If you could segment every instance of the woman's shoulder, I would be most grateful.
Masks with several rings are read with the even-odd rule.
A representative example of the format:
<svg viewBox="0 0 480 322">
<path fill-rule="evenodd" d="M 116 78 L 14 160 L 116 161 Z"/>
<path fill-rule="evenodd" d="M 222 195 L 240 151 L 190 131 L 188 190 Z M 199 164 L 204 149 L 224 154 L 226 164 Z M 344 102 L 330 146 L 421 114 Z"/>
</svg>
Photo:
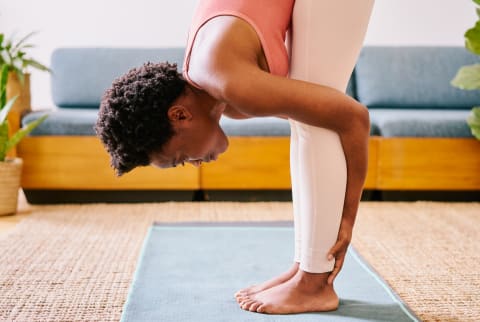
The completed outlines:
<svg viewBox="0 0 480 322">
<path fill-rule="evenodd" d="M 262 61 L 263 51 L 259 40 L 254 30 L 244 21 L 238 18 L 230 16 L 218 16 L 206 22 L 198 32 L 190 53 L 188 68 L 188 76 L 190 80 L 202 88 L 206 90 L 220 86 L 222 83 L 238 76 L 239 69 L 235 67 L 239 64 L 250 64 L 261 69 L 267 67 L 266 63 L 262 67 Z"/>
</svg>

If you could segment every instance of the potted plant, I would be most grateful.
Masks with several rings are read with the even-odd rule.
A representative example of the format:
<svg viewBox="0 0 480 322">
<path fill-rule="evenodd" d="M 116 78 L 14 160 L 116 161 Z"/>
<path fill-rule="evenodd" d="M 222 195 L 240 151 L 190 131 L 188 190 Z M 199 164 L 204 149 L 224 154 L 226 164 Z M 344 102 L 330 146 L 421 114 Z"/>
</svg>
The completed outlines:
<svg viewBox="0 0 480 322">
<path fill-rule="evenodd" d="M 26 42 L 36 32 L 31 32 L 16 42 L 13 38 L 6 39 L 4 34 L 0 32 L 0 66 L 4 65 L 8 66 L 7 97 L 7 101 L 12 98 L 18 96 L 14 104 L 8 117 L 10 121 L 10 135 L 19 127 L 22 114 L 31 110 L 30 87 L 30 75 L 27 71 L 29 67 L 38 69 L 44 71 L 50 71 L 48 67 L 27 56 L 26 50 L 35 46 Z"/>
<path fill-rule="evenodd" d="M 17 95 L 7 101 L 7 89 L 8 71 L 9 67 L 6 65 L 2 65 L 0 71 L 0 215 L 15 214 L 17 207 L 18 193 L 20 186 L 22 160 L 19 158 L 9 158 L 6 156 L 8 151 L 18 144 L 23 137 L 29 133 L 47 117 L 46 115 L 26 125 L 11 136 L 9 134 L 9 123 L 7 119 L 7 115 L 13 106 L 17 98 Z"/>
<path fill-rule="evenodd" d="M 480 64 L 470 65 L 461 67 L 452 81 L 451 84 L 456 87 L 465 90 L 480 90 Z M 465 39 L 465 46 L 468 50 L 477 55 L 480 55 L 480 19 L 476 23 L 474 27 L 468 29 L 464 35 Z M 480 140 L 480 106 L 478 107 L 473 107 L 471 115 L 467 118 L 467 122 L 471 129 L 473 136 Z M 477 5 L 476 9 L 477 15 L 480 18 L 480 0 L 472 0 Z"/>
</svg>

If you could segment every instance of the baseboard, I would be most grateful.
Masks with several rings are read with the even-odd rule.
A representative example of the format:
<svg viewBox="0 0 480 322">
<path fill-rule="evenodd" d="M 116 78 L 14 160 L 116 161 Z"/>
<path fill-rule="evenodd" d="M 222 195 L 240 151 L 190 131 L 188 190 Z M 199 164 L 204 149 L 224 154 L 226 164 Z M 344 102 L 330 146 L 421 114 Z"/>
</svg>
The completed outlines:
<svg viewBox="0 0 480 322">
<path fill-rule="evenodd" d="M 234 201 L 245 202 L 268 201 L 284 201 L 288 202 L 292 200 L 291 194 L 291 190 L 209 190 L 181 190 L 183 191 L 169 190 L 162 191 L 158 190 L 103 190 L 99 191 L 95 190 L 53 190 L 23 189 L 27 200 L 31 204 L 50 204 L 73 203 L 135 203 L 176 201 L 180 202 L 197 201 Z M 480 191 L 395 191 L 363 190 L 361 201 L 417 201 L 476 202 L 480 201 Z"/>
<path fill-rule="evenodd" d="M 99 191 L 95 190 L 50 190 L 28 189 L 23 189 L 27 200 L 31 204 L 52 204 L 75 203 L 136 203 L 157 202 L 180 201 L 191 201 L 195 200 L 196 192 L 187 190 L 178 191 L 146 190 L 103 190 Z"/>
<path fill-rule="evenodd" d="M 455 190 L 457 191 L 379 191 L 379 196 L 380 200 L 385 201 L 434 201 L 469 202 L 476 202 L 480 201 L 480 191 L 461 191 Z"/>
</svg>

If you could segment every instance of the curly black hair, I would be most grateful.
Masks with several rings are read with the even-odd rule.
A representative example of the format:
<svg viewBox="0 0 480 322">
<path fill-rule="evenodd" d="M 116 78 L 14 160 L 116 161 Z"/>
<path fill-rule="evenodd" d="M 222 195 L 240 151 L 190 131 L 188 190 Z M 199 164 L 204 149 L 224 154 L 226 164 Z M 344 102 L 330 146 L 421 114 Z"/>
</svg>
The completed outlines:
<svg viewBox="0 0 480 322">
<path fill-rule="evenodd" d="M 158 150 L 175 134 L 167 115 L 168 110 L 172 103 L 184 90 L 186 82 L 178 72 L 176 64 L 164 63 L 153 63 L 149 62 L 140 67 L 132 69 L 122 76 L 114 80 L 110 88 L 106 90 L 101 101 L 98 119 L 95 126 L 95 130 L 111 157 L 111 166 L 115 169 L 118 177 L 138 166 L 145 166 L 149 164 L 149 153 Z"/>
</svg>

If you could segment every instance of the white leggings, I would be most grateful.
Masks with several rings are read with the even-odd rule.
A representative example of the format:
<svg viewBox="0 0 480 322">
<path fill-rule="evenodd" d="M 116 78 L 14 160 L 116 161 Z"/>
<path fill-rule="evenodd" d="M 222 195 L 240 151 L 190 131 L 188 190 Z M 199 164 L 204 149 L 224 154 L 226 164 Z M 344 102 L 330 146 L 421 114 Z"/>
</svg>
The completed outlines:
<svg viewBox="0 0 480 322">
<path fill-rule="evenodd" d="M 290 119 L 291 131 L 291 140 L 290 155 L 295 237 L 295 261 L 300 263 L 300 269 L 312 273 L 320 273 L 332 271 L 335 263 L 327 259 L 328 252 L 336 242 L 342 215 L 347 181 L 347 170 L 345 156 L 338 134 L 330 130 L 311 126 Z M 293 13 L 291 41 L 291 62 L 290 77 L 324 85 L 345 92 L 348 82 L 361 49 L 373 6 L 374 0 L 296 0 Z"/>
</svg>

